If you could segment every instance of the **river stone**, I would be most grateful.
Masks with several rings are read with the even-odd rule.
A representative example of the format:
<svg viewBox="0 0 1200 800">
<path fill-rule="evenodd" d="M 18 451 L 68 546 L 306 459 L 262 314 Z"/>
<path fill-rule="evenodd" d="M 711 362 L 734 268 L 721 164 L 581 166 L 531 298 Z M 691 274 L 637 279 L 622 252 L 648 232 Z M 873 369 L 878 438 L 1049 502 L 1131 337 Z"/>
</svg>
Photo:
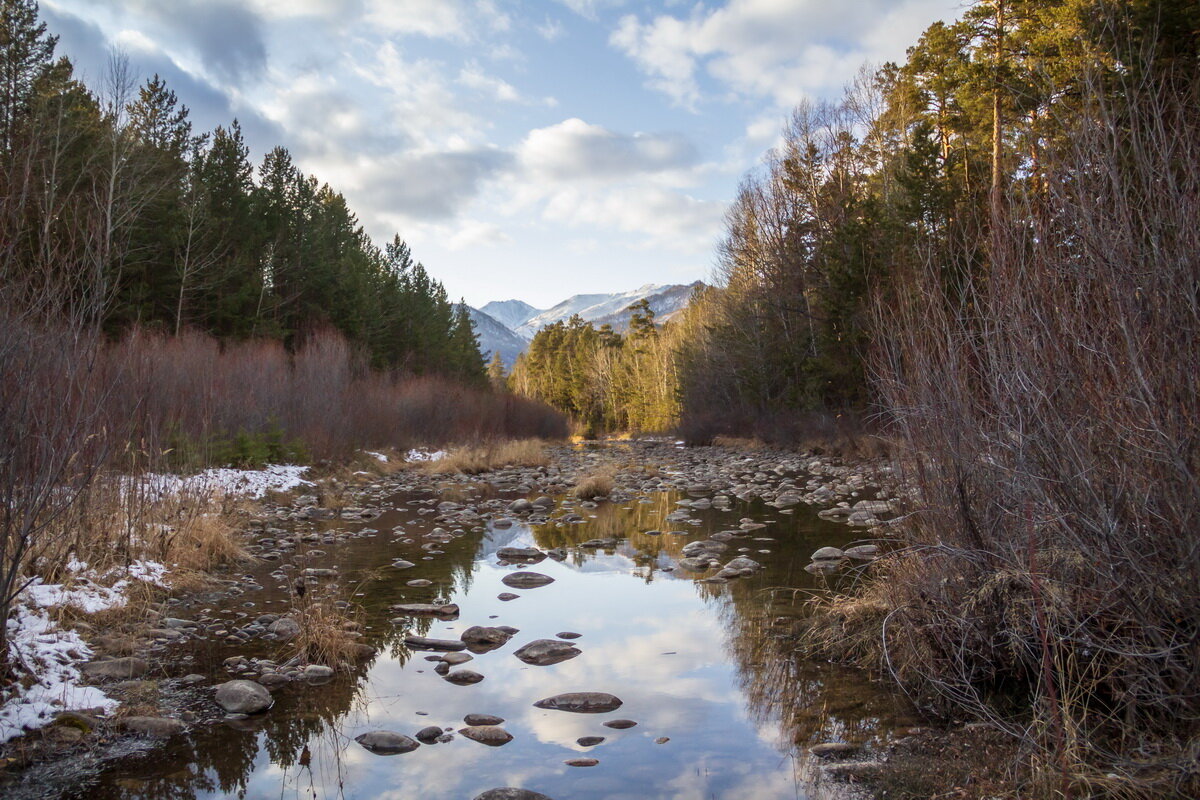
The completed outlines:
<svg viewBox="0 0 1200 800">
<path fill-rule="evenodd" d="M 755 571 L 763 568 L 759 562 L 744 556 L 740 556 L 733 559 L 725 565 L 725 569 L 744 571 Z"/>
<path fill-rule="evenodd" d="M 520 571 L 506 574 L 502 580 L 505 585 L 515 588 L 528 589 L 542 587 L 554 582 L 552 577 L 539 573 L 527 571 Z"/>
<path fill-rule="evenodd" d="M 847 548 L 843 553 L 850 558 L 861 560 L 872 560 L 879 556 L 879 546 L 872 544 L 865 544 Z"/>
<path fill-rule="evenodd" d="M 546 554 L 535 548 L 502 547 L 497 552 L 497 558 L 507 561 L 518 561 L 532 563 L 540 562 L 546 558 Z"/>
<path fill-rule="evenodd" d="M 215 697 L 216 702 L 227 712 L 237 714 L 251 714 L 264 711 L 272 705 L 272 697 L 266 688 L 259 684 L 248 680 L 237 679 L 223 683 L 216 688 Z"/>
<path fill-rule="evenodd" d="M 712 559 L 706 555 L 702 557 L 688 557 L 679 560 L 678 566 L 686 570 L 694 572 L 702 572 L 708 570 L 712 563 Z"/>
<path fill-rule="evenodd" d="M 839 559 L 828 559 L 826 560 L 814 561 L 804 567 L 805 571 L 813 574 L 822 575 L 830 575 L 837 571 L 841 568 L 843 561 Z"/>
<path fill-rule="evenodd" d="M 468 645 L 479 645 L 493 647 L 498 647 L 508 642 L 511 637 L 510 633 L 497 627 L 473 626 L 461 633 L 461 640 Z"/>
<path fill-rule="evenodd" d="M 604 722 L 603 725 L 610 728 L 621 730 L 635 727 L 638 723 L 632 720 L 626 719 L 618 719 Z"/>
<path fill-rule="evenodd" d="M 437 726 L 428 726 L 416 733 L 416 739 L 425 744 L 431 744 L 437 741 L 443 732 L 441 728 Z"/>
<path fill-rule="evenodd" d="M 303 677 L 308 681 L 325 681 L 331 679 L 335 673 L 334 669 L 325 665 L 315 664 L 310 664 L 305 667 L 303 671 Z"/>
<path fill-rule="evenodd" d="M 436 617 L 440 619 L 451 620 L 458 618 L 460 610 L 458 604 L 404 603 L 402 604 L 395 604 L 389 607 L 392 612 L 404 615 L 417 617 L 426 616 Z"/>
<path fill-rule="evenodd" d="M 488 790 L 476 796 L 473 800 L 552 800 L 552 798 L 537 792 L 519 788 L 505 787 Z"/>
<path fill-rule="evenodd" d="M 459 665 L 473 660 L 473 655 L 463 652 L 450 652 L 441 657 L 441 661 L 445 664 L 452 666 Z"/>
<path fill-rule="evenodd" d="M 479 726 L 470 726 L 460 729 L 459 733 L 471 740 L 493 747 L 500 746 L 512 741 L 513 736 L 504 729 L 493 725 L 481 725 Z"/>
<path fill-rule="evenodd" d="M 572 640 L 577 639 L 581 637 L 580 633 L 568 631 L 556 633 L 556 635 L 558 638 L 566 640 Z"/>
<path fill-rule="evenodd" d="M 467 645 L 462 641 L 438 639 L 415 636 L 407 636 L 404 640 L 406 646 L 413 650 L 444 651 L 460 651 L 466 649 Z"/>
<path fill-rule="evenodd" d="M 104 661 L 93 662 L 83 665 L 83 672 L 85 677 L 93 679 L 128 679 L 142 676 L 148 672 L 150 668 L 148 663 L 140 658 L 132 657 L 123 657 Z"/>
<path fill-rule="evenodd" d="M 598 765 L 599 761 L 594 758 L 582 757 L 565 760 L 563 763 L 568 766 L 575 767 L 590 767 Z"/>
<path fill-rule="evenodd" d="M 514 652 L 515 656 L 523 662 L 531 665 L 544 666 L 555 664 L 578 656 L 581 652 L 578 648 L 568 642 L 551 639 L 539 639 L 529 643 Z"/>
<path fill-rule="evenodd" d="M 414 562 L 409 561 L 402 559 L 397 559 L 392 562 L 391 567 L 398 569 L 405 569 L 412 568 L 416 566 Z"/>
<path fill-rule="evenodd" d="M 301 625 L 293 618 L 283 617 L 269 624 L 266 629 L 266 632 L 275 636 L 279 639 L 286 640 L 293 638 L 301 633 Z"/>
<path fill-rule="evenodd" d="M 519 595 L 511 593 L 505 592 L 498 595 L 497 598 L 502 601 L 509 601 L 514 600 L 519 598 Z"/>
<path fill-rule="evenodd" d="M 601 736 L 587 736 L 577 739 L 577 744 L 584 747 L 590 747 L 598 745 L 605 741 L 605 737 Z"/>
<path fill-rule="evenodd" d="M 618 698 L 611 694 L 600 692 L 572 692 L 557 695 L 537 701 L 533 705 L 538 708 L 565 711 L 577 713 L 604 713 L 615 710 L 622 705 L 622 701 Z"/>
<path fill-rule="evenodd" d="M 406 582 L 406 585 L 412 587 L 424 587 L 432 585 L 432 581 L 427 579 L 413 579 Z"/>
<path fill-rule="evenodd" d="M 518 499 L 509 504 L 508 511 L 514 513 L 525 513 L 529 512 L 534 508 L 533 503 L 526 499 Z"/>
<path fill-rule="evenodd" d="M 465 715 L 464 720 L 465 724 L 469 726 L 495 726 L 500 725 L 505 721 L 504 719 L 493 715 L 473 713 Z"/>
<path fill-rule="evenodd" d="M 470 685 L 478 683 L 484 680 L 484 676 L 471 670 L 461 669 L 444 676 L 444 680 L 456 685 Z"/>
<path fill-rule="evenodd" d="M 379 755 L 392 755 L 410 752 L 418 748 L 420 743 L 409 737 L 395 732 L 382 730 L 364 733 L 355 737 L 355 741 L 370 752 Z"/>
<path fill-rule="evenodd" d="M 826 546 L 819 549 L 812 554 L 811 559 L 815 561 L 839 559 L 843 558 L 845 555 L 841 549 L 829 546 Z"/>
<path fill-rule="evenodd" d="M 261 675 L 257 678 L 257 682 L 262 685 L 270 691 L 290 682 L 290 678 L 282 674 L 274 672 L 268 672 Z"/>
<path fill-rule="evenodd" d="M 126 730 L 143 735 L 157 737 L 168 737 L 184 732 L 184 725 L 180 720 L 160 717 L 132 716 L 121 719 L 121 724 Z"/>
</svg>

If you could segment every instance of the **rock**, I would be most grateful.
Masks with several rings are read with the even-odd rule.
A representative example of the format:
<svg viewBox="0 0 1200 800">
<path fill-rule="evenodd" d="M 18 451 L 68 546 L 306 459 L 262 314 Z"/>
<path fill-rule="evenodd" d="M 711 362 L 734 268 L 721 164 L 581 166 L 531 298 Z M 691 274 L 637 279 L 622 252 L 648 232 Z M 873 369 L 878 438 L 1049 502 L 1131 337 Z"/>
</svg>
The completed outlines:
<svg viewBox="0 0 1200 800">
<path fill-rule="evenodd" d="M 664 744 L 670 741 L 669 737 L 662 736 L 664 737 L 659 737 L 654 740 L 656 744 Z"/>
<path fill-rule="evenodd" d="M 412 587 L 424 587 L 432 585 L 432 581 L 425 579 L 413 579 L 406 582 L 406 585 Z"/>
<path fill-rule="evenodd" d="M 416 749 L 420 746 L 417 741 L 405 735 L 390 731 L 374 731 L 361 734 L 354 738 L 356 742 L 369 751 L 378 755 L 392 755 L 410 752 Z"/>
<path fill-rule="evenodd" d="M 155 737 L 165 738 L 184 732 L 185 726 L 180 720 L 160 717 L 132 716 L 121 719 L 121 724 L 124 729 L 138 734 Z"/>
<path fill-rule="evenodd" d="M 303 674 L 304 679 L 311 682 L 316 681 L 323 681 L 331 679 L 335 673 L 334 669 L 325 665 L 315 664 L 311 664 L 304 667 Z"/>
<path fill-rule="evenodd" d="M 441 657 L 441 661 L 446 664 L 453 666 L 468 662 L 473 660 L 473 656 L 467 653 L 461 652 L 450 652 Z"/>
<path fill-rule="evenodd" d="M 580 638 L 581 634 L 574 632 L 560 632 L 555 635 L 559 638 L 566 640 L 572 640 Z"/>
<path fill-rule="evenodd" d="M 836 560 L 831 560 L 813 561 L 804 567 L 805 571 L 815 574 L 824 575 L 829 575 L 839 570 L 844 562 L 840 559 Z"/>
<path fill-rule="evenodd" d="M 577 744 L 584 747 L 590 747 L 598 745 L 605 741 L 605 737 L 599 736 L 587 736 L 577 739 Z"/>
<path fill-rule="evenodd" d="M 509 787 L 501 787 L 488 790 L 476 796 L 473 800 L 553 800 L 547 796 L 540 793 L 525 789 Z"/>
<path fill-rule="evenodd" d="M 497 557 L 502 560 L 509 561 L 517 561 L 529 563 L 537 563 L 546 558 L 546 554 L 535 548 L 502 547 L 497 552 Z"/>
<path fill-rule="evenodd" d="M 443 733 L 442 729 L 437 726 L 428 726 L 416 733 L 416 739 L 425 744 L 433 744 Z"/>
<path fill-rule="evenodd" d="M 505 721 L 504 719 L 493 715 L 473 713 L 465 715 L 464 720 L 465 724 L 469 726 L 495 726 L 500 725 Z"/>
<path fill-rule="evenodd" d="M 453 620 L 458 618 L 460 610 L 457 604 L 406 603 L 389 606 L 392 612 L 406 616 L 419 617 L 435 617 L 446 620 Z"/>
<path fill-rule="evenodd" d="M 519 598 L 519 595 L 511 593 L 506 592 L 498 595 L 497 598 L 502 601 L 509 601 L 514 600 Z"/>
<path fill-rule="evenodd" d="M 497 627 L 473 626 L 461 633 L 461 640 L 470 646 L 481 646 L 493 649 L 507 643 L 511 637 L 511 634 Z"/>
<path fill-rule="evenodd" d="M 635 721 L 627 719 L 618 719 L 604 722 L 603 725 L 610 728 L 621 730 L 635 727 L 638 723 Z"/>
<path fill-rule="evenodd" d="M 744 571 L 752 572 L 763 568 L 761 564 L 745 556 L 740 556 L 733 559 L 725 565 L 725 569 Z"/>
<path fill-rule="evenodd" d="M 573 767 L 590 767 L 598 765 L 599 761 L 594 758 L 582 757 L 565 760 L 563 764 Z"/>
<path fill-rule="evenodd" d="M 436 639 L 417 636 L 407 636 L 404 640 L 405 645 L 413 650 L 434 651 L 460 651 L 466 649 L 467 645 L 463 641 Z"/>
<path fill-rule="evenodd" d="M 469 739 L 490 746 L 501 746 L 513 740 L 512 735 L 502 728 L 494 725 L 482 725 L 480 726 L 470 726 L 460 729 L 459 733 Z"/>
<path fill-rule="evenodd" d="M 520 571 L 506 574 L 502 581 L 505 585 L 515 588 L 528 589 L 542 587 L 554 582 L 552 577 L 540 573 L 525 571 Z"/>
<path fill-rule="evenodd" d="M 840 559 L 845 556 L 844 552 L 838 548 L 826 546 L 819 549 L 812 554 L 811 559 L 815 561 Z"/>
<path fill-rule="evenodd" d="M 509 504 L 508 511 L 512 513 L 526 513 L 532 511 L 534 507 L 533 503 L 526 499 L 518 499 Z"/>
<path fill-rule="evenodd" d="M 702 572 L 708 570 L 712 564 L 712 559 L 706 555 L 702 557 L 687 557 L 680 560 L 677 566 L 686 570 L 694 572 Z"/>
<path fill-rule="evenodd" d="M 453 684 L 460 685 L 470 685 L 478 683 L 484 680 L 484 676 L 471 670 L 461 669 L 444 676 L 444 680 Z"/>
<path fill-rule="evenodd" d="M 879 556 L 879 546 L 872 544 L 867 544 L 847 548 L 843 553 L 848 557 L 859 560 L 872 560 Z"/>
<path fill-rule="evenodd" d="M 251 714 L 264 711 L 272 705 L 273 701 L 270 694 L 265 687 L 252 681 L 239 679 L 226 682 L 216 687 L 215 700 L 226 712 L 238 714 Z"/>
<path fill-rule="evenodd" d="M 144 675 L 149 671 L 150 667 L 146 661 L 135 657 L 123 657 L 104 661 L 91 662 L 83 665 L 82 669 L 85 677 L 95 680 L 120 679 L 126 680 Z"/>
<path fill-rule="evenodd" d="M 533 705 L 541 709 L 559 710 L 577 713 L 604 713 L 615 710 L 622 705 L 622 701 L 618 698 L 611 694 L 600 692 L 571 692 L 557 695 L 537 701 Z"/>
<path fill-rule="evenodd" d="M 391 567 L 398 569 L 408 569 L 416 566 L 414 562 L 409 561 L 402 559 L 397 559 L 392 562 Z"/>
<path fill-rule="evenodd" d="M 855 754 L 861 749 L 860 745 L 842 742 L 829 742 L 815 745 L 809 748 L 809 752 L 815 756 L 823 758 L 836 758 L 849 756 Z"/>
<path fill-rule="evenodd" d="M 578 656 L 581 652 L 578 648 L 568 642 L 552 639 L 537 639 L 525 645 L 513 653 L 518 659 L 530 665 L 545 666 L 555 664 Z"/>
<path fill-rule="evenodd" d="M 262 685 L 270 691 L 289 683 L 291 679 L 287 676 L 276 672 L 268 672 L 261 675 L 257 678 L 257 682 Z"/>
</svg>

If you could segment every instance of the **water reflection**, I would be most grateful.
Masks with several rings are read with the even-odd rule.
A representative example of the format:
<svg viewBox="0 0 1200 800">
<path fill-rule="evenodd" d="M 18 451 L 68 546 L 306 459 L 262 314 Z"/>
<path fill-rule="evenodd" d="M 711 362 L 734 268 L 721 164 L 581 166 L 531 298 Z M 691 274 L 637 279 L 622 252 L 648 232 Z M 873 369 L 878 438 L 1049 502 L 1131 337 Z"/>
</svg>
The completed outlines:
<svg viewBox="0 0 1200 800">
<path fill-rule="evenodd" d="M 776 618 L 801 613 L 795 590 L 816 586 L 803 567 L 815 547 L 849 541 L 853 532 L 801 510 L 787 516 L 760 505 L 693 511 L 700 524 L 666 520 L 683 495 L 664 493 L 621 504 L 566 503 L 546 524 L 468 531 L 423 551 L 434 522 L 413 512 L 431 502 L 429 498 L 395 498 L 395 508 L 369 524 L 375 534 L 322 546 L 345 586 L 356 586 L 365 611 L 364 637 L 380 655 L 322 687 L 280 689 L 271 712 L 233 725 L 217 720 L 159 753 L 115 765 L 88 797 L 401 798 L 469 798 L 494 785 L 523 786 L 557 798 L 796 798 L 805 796 L 803 744 L 828 738 L 866 739 L 885 735 L 904 717 L 896 702 L 860 675 L 795 661 Z M 464 665 L 486 676 L 479 684 L 460 686 L 444 681 L 425 657 L 404 647 L 406 633 L 449 639 L 474 625 L 510 625 L 521 630 L 509 643 Z M 743 517 L 769 522 L 766 527 L 730 541 L 730 558 L 741 548 L 767 568 L 753 577 L 724 584 L 704 583 L 670 570 L 686 543 L 737 526 Z M 411 735 L 428 724 L 457 729 L 469 712 L 500 715 L 515 741 L 494 749 L 460 737 L 392 758 L 373 755 L 352 740 L 365 731 L 384 729 Z M 548 667 L 528 666 L 511 655 L 526 642 L 568 630 L 578 632 L 579 657 Z M 624 706 L 611 714 L 583 715 L 533 708 L 534 700 L 568 691 L 604 691 L 620 696 Z M 393 626 L 387 607 L 396 602 L 449 602 L 462 607 L 457 621 L 421 619 Z M 200 670 L 224 681 L 221 660 L 235 652 L 221 642 L 190 644 L 178 674 Z M 567 558 L 526 567 L 501 565 L 494 554 L 504 547 L 564 548 Z M 555 578 L 554 583 L 501 602 L 502 576 L 515 569 L 532 569 Z M 265 607 L 286 600 L 286 581 L 272 581 L 262 571 Z M 568 768 L 563 761 L 584 753 L 601 761 L 595 768 Z M 614 731 L 601 723 L 620 717 L 638 721 L 634 728 Z M 605 736 L 599 747 L 581 747 L 576 740 L 584 736 Z M 415 562 L 410 570 L 388 568 L 396 556 Z M 196 708 L 211 715 L 211 701 L 199 697 Z M 271 656 L 268 646 L 257 652 L 242 647 L 236 653 Z M 414 577 L 431 581 L 425 588 L 406 585 Z M 584 548 L 582 542 L 616 540 Z"/>
</svg>

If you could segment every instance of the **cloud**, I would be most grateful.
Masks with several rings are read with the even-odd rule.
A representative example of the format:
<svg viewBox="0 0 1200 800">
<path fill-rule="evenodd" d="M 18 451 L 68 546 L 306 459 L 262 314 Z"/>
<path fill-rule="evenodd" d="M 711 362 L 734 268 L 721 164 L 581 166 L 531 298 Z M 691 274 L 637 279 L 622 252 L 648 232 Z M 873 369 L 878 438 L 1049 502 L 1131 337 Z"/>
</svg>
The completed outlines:
<svg viewBox="0 0 1200 800">
<path fill-rule="evenodd" d="M 363 198 L 371 208 L 382 214 L 400 213 L 413 219 L 433 220 L 453 217 L 466 203 L 477 195 L 483 183 L 511 164 L 511 155 L 497 149 L 480 149 L 457 152 L 440 152 L 421 154 L 408 154 L 371 163 L 365 185 L 357 195 Z"/>
<path fill-rule="evenodd" d="M 504 102 L 524 102 L 524 99 L 516 88 L 504 80 L 484 73 L 477 63 L 471 62 L 460 70 L 457 82 L 462 85 L 490 96 L 494 99 Z"/>
<path fill-rule="evenodd" d="M 369 0 L 365 18 L 367 23 L 390 33 L 413 34 L 434 38 L 464 41 L 476 38 L 483 32 L 505 32 L 511 27 L 511 19 L 493 0 L 398 0 Z"/>
<path fill-rule="evenodd" d="M 671 133 L 645 133 L 621 134 L 576 118 L 571 118 L 555 125 L 531 131 L 518 148 L 520 161 L 525 168 L 539 178 L 570 181 L 582 179 L 607 180 L 689 167 L 697 161 L 698 155 L 694 145 L 683 135 Z"/>
<path fill-rule="evenodd" d="M 565 29 L 561 22 L 550 17 L 546 17 L 543 23 L 536 25 L 535 29 L 540 36 L 547 41 L 553 42 L 559 38 L 565 33 Z"/>
<path fill-rule="evenodd" d="M 780 106 L 790 106 L 807 96 L 838 90 L 861 62 L 902 58 L 905 44 L 911 43 L 931 20 L 957 13 L 960 6 L 947 0 L 857 0 L 840 4 L 817 0 L 732 0 L 717 8 L 696 5 L 685 18 L 663 13 L 644 22 L 632 13 L 623 17 L 609 39 L 611 44 L 632 59 L 647 77 L 647 85 L 670 96 L 676 104 L 693 110 L 702 98 L 701 76 L 707 76 L 740 96 L 770 99 Z"/>
</svg>

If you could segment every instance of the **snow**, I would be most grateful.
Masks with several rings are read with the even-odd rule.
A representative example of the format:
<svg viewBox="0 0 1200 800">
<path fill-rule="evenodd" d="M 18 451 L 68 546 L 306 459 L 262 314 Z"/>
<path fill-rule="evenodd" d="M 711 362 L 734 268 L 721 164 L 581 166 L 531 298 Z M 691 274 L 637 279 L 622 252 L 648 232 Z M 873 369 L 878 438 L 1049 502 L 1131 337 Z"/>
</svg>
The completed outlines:
<svg viewBox="0 0 1200 800">
<path fill-rule="evenodd" d="M 405 462 L 417 462 L 436 461 L 445 457 L 448 453 L 443 450 L 430 451 L 426 449 L 412 449 L 405 454 Z"/>
<path fill-rule="evenodd" d="M 7 623 L 10 659 L 39 677 L 37 682 L 27 689 L 16 683 L 17 693 L 0 707 L 0 744 L 27 731 L 49 723 L 58 711 L 70 709 L 96 709 L 106 713 L 118 705 L 97 688 L 78 684 L 81 676 L 76 665 L 91 656 L 92 651 L 75 631 L 60 630 L 44 611 L 18 605 Z"/>
<path fill-rule="evenodd" d="M 268 491 L 288 491 L 297 487 L 312 484 L 301 477 L 308 467 L 293 465 L 269 465 L 259 470 L 243 470 L 228 468 L 209 469 L 187 477 L 170 474 L 148 474 L 142 479 L 145 486 L 159 497 L 186 492 L 215 492 L 226 495 L 240 495 L 255 499 L 262 498 Z"/>
<path fill-rule="evenodd" d="M 363 451 L 366 455 L 371 456 L 383 463 L 388 463 L 389 459 L 387 455 L 378 452 L 368 451 Z"/>
</svg>

